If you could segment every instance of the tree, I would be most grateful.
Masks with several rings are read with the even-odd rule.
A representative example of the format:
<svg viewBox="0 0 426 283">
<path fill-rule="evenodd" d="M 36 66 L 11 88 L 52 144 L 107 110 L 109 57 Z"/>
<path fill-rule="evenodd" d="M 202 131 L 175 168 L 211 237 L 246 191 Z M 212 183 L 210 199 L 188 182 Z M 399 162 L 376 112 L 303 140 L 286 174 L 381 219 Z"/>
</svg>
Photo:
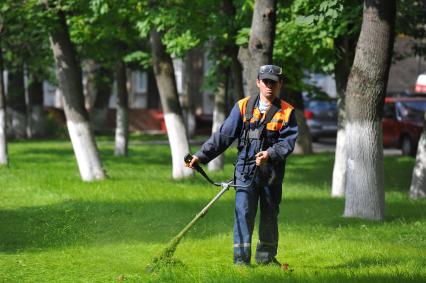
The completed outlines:
<svg viewBox="0 0 426 283">
<path fill-rule="evenodd" d="M 246 77 L 248 91 L 248 95 L 252 96 L 257 94 L 258 90 L 256 83 L 258 70 L 260 66 L 272 63 L 273 49 L 275 36 L 276 14 L 277 0 L 266 0 L 262 1 L 255 1 L 255 3 L 250 32 L 250 38 L 248 43 L 248 47 L 240 47 L 240 60 L 242 63 Z"/>
<path fill-rule="evenodd" d="M 183 158 L 189 151 L 189 145 L 183 120 L 182 109 L 178 97 L 173 65 L 171 57 L 166 51 L 166 49 L 161 39 L 160 34 L 154 27 L 150 32 L 150 40 L 152 56 L 152 59 L 156 81 L 159 92 L 170 145 L 171 148 L 173 168 L 172 175 L 174 179 L 179 179 L 193 174 L 192 170 L 184 166 Z"/>
<path fill-rule="evenodd" d="M 85 181 L 89 181 L 105 179 L 106 175 L 103 169 L 93 134 L 90 127 L 87 111 L 84 106 L 84 100 L 82 83 L 81 68 L 76 59 L 76 54 L 68 32 L 68 28 L 64 12 L 59 9 L 53 16 L 52 27 L 49 37 L 54 58 L 56 65 L 56 71 L 60 88 L 63 94 L 63 101 L 68 130 L 76 157 L 81 177 Z"/>
<path fill-rule="evenodd" d="M 107 117 L 110 97 L 112 93 L 113 77 L 113 73 L 110 68 L 104 65 L 100 65 L 98 69 L 95 72 L 95 83 L 96 97 L 94 102 L 93 107 L 89 113 L 92 128 L 95 132 L 100 132 L 104 131 L 105 123 Z"/>
<path fill-rule="evenodd" d="M 203 48 L 199 47 L 195 47 L 187 52 L 184 62 L 184 100 L 183 102 L 184 114 L 186 122 L 187 133 L 189 137 L 193 137 L 195 135 L 196 127 L 196 110 L 202 103 L 202 93 L 201 93 L 203 82 L 203 76 L 204 66 L 203 62 L 204 56 L 204 52 Z"/>
<path fill-rule="evenodd" d="M 20 62 L 14 66 L 9 66 L 8 71 L 8 79 L 7 96 L 6 98 L 8 106 L 10 110 L 9 118 L 10 122 L 9 133 L 12 137 L 19 139 L 26 138 L 27 134 L 26 132 L 27 128 L 27 111 L 25 99 L 24 77 L 24 73 L 23 66 Z"/>
<path fill-rule="evenodd" d="M 41 78 L 35 73 L 29 73 L 28 95 L 27 112 L 29 114 L 28 121 L 28 138 L 39 137 L 43 137 L 45 134 L 45 129 L 43 97 L 43 82 Z"/>
<path fill-rule="evenodd" d="M 417 150 L 415 165 L 413 171 L 411 184 L 409 194 L 410 198 L 417 199 L 426 198 L 426 112 L 425 114 L 423 124 L 423 130 L 419 142 Z"/>
<path fill-rule="evenodd" d="M 218 74 L 220 82 L 217 86 L 214 96 L 214 107 L 213 118 L 212 133 L 219 131 L 221 126 L 225 120 L 226 113 L 225 112 L 226 108 L 227 86 L 228 82 L 227 78 L 229 73 L 228 69 L 221 65 Z M 224 154 L 222 153 L 214 159 L 208 163 L 208 171 L 217 171 L 223 169 L 224 165 Z"/>
<path fill-rule="evenodd" d="M 339 58 L 335 65 L 335 70 L 336 90 L 338 98 L 338 128 L 336 140 L 335 160 L 333 169 L 332 186 L 332 191 L 331 195 L 334 197 L 343 197 L 345 193 L 346 173 L 346 167 L 347 157 L 345 143 L 346 145 L 346 125 L 345 98 L 345 93 L 351 65 L 351 59 L 349 58 L 349 51 L 350 47 L 348 37 L 343 36 L 335 40 L 335 47 L 337 51 L 341 50 Z"/>
<path fill-rule="evenodd" d="M 116 67 L 115 74 L 117 89 L 117 106 L 116 121 L 115 144 L 115 156 L 128 156 L 128 139 L 129 135 L 128 124 L 128 100 L 127 83 L 126 67 L 124 61 L 118 62 Z"/>
<path fill-rule="evenodd" d="M 8 163 L 7 141 L 6 128 L 6 107 L 5 92 L 3 76 L 3 70 L 4 72 L 3 63 L 3 50 L 2 45 L 1 36 L 0 37 L 0 165 L 7 165 Z M 0 17 L 0 36 L 3 29 L 3 23 L 1 15 Z"/>
<path fill-rule="evenodd" d="M 349 77 L 346 93 L 346 109 L 347 117 L 346 132 L 347 136 L 346 143 L 348 159 L 347 166 L 346 195 L 344 217 L 357 217 L 376 220 L 382 220 L 384 216 L 384 183 L 383 160 L 383 149 L 381 123 L 383 107 L 391 59 L 394 36 L 395 10 L 395 1 L 373 0 L 364 0 L 363 19 L 359 40 L 357 44 L 354 61 Z"/>
</svg>

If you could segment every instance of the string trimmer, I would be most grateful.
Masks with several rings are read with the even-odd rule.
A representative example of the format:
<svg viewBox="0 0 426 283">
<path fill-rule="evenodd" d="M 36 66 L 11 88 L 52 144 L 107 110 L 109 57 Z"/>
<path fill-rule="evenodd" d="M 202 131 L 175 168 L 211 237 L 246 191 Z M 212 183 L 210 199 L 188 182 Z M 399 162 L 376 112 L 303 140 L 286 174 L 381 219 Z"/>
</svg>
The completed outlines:
<svg viewBox="0 0 426 283">
<path fill-rule="evenodd" d="M 199 164 L 196 164 L 192 167 L 198 172 L 212 185 L 222 187 L 221 191 L 189 222 L 180 233 L 173 238 L 162 252 L 158 256 L 154 257 L 151 263 L 147 267 L 147 271 L 150 272 L 154 271 L 159 265 L 170 262 L 178 244 L 184 236 L 197 221 L 204 216 L 205 216 L 209 208 L 231 187 L 237 187 L 237 185 L 235 185 L 233 180 L 226 182 L 215 182 L 211 180 Z M 193 157 L 189 152 L 185 157 L 184 160 L 186 164 L 189 164 Z M 238 187 L 250 187 L 252 184 L 256 175 L 257 167 L 256 167 L 253 178 L 250 183 L 250 184 L 242 186 L 240 184 Z"/>
</svg>

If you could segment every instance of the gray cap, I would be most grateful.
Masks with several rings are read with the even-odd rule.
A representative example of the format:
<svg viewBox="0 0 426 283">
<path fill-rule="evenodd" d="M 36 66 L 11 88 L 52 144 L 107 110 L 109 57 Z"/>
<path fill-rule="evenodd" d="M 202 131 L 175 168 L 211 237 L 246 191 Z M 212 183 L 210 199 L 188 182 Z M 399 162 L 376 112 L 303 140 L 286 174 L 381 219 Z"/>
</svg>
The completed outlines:
<svg viewBox="0 0 426 283">
<path fill-rule="evenodd" d="M 282 73 L 282 68 L 278 66 L 272 65 L 264 65 L 259 68 L 258 77 L 260 80 L 267 79 L 278 81 L 283 78 Z"/>
</svg>

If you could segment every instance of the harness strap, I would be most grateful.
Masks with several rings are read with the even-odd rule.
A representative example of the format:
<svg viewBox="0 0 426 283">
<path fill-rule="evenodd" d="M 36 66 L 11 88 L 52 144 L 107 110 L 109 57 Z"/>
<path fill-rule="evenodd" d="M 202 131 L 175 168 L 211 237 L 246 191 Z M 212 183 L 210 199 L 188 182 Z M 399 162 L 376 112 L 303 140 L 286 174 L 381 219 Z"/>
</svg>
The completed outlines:
<svg viewBox="0 0 426 283">
<path fill-rule="evenodd" d="M 245 155 L 243 167 L 243 173 L 246 166 L 247 161 L 247 157 L 251 143 L 252 137 L 249 133 L 256 131 L 255 136 L 260 140 L 260 144 L 262 148 L 264 142 L 265 136 L 265 130 L 266 124 L 270 122 L 275 114 L 275 113 L 279 111 L 281 107 L 279 98 L 275 99 L 265 114 L 263 118 L 260 122 L 257 129 L 250 130 L 250 121 L 253 116 L 254 106 L 259 99 L 259 95 L 254 96 L 250 97 L 246 105 L 245 115 L 244 116 L 245 120 L 244 125 L 244 141 Z M 262 150 L 260 147 L 259 150 Z"/>
</svg>

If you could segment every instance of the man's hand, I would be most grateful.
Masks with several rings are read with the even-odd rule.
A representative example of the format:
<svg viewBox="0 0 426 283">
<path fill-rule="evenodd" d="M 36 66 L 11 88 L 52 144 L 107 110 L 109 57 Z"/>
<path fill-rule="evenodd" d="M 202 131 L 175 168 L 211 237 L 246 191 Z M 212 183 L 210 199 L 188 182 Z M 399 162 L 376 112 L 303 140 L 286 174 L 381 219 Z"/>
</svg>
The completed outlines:
<svg viewBox="0 0 426 283">
<path fill-rule="evenodd" d="M 190 168 L 193 169 L 194 169 L 194 167 L 197 163 L 198 165 L 199 159 L 197 156 L 193 155 L 192 157 L 193 157 L 191 161 L 189 163 L 185 163 L 185 166 Z"/>
<path fill-rule="evenodd" d="M 264 164 L 269 159 L 269 155 L 267 151 L 261 151 L 255 155 L 256 159 L 256 166 L 260 166 Z"/>
</svg>

